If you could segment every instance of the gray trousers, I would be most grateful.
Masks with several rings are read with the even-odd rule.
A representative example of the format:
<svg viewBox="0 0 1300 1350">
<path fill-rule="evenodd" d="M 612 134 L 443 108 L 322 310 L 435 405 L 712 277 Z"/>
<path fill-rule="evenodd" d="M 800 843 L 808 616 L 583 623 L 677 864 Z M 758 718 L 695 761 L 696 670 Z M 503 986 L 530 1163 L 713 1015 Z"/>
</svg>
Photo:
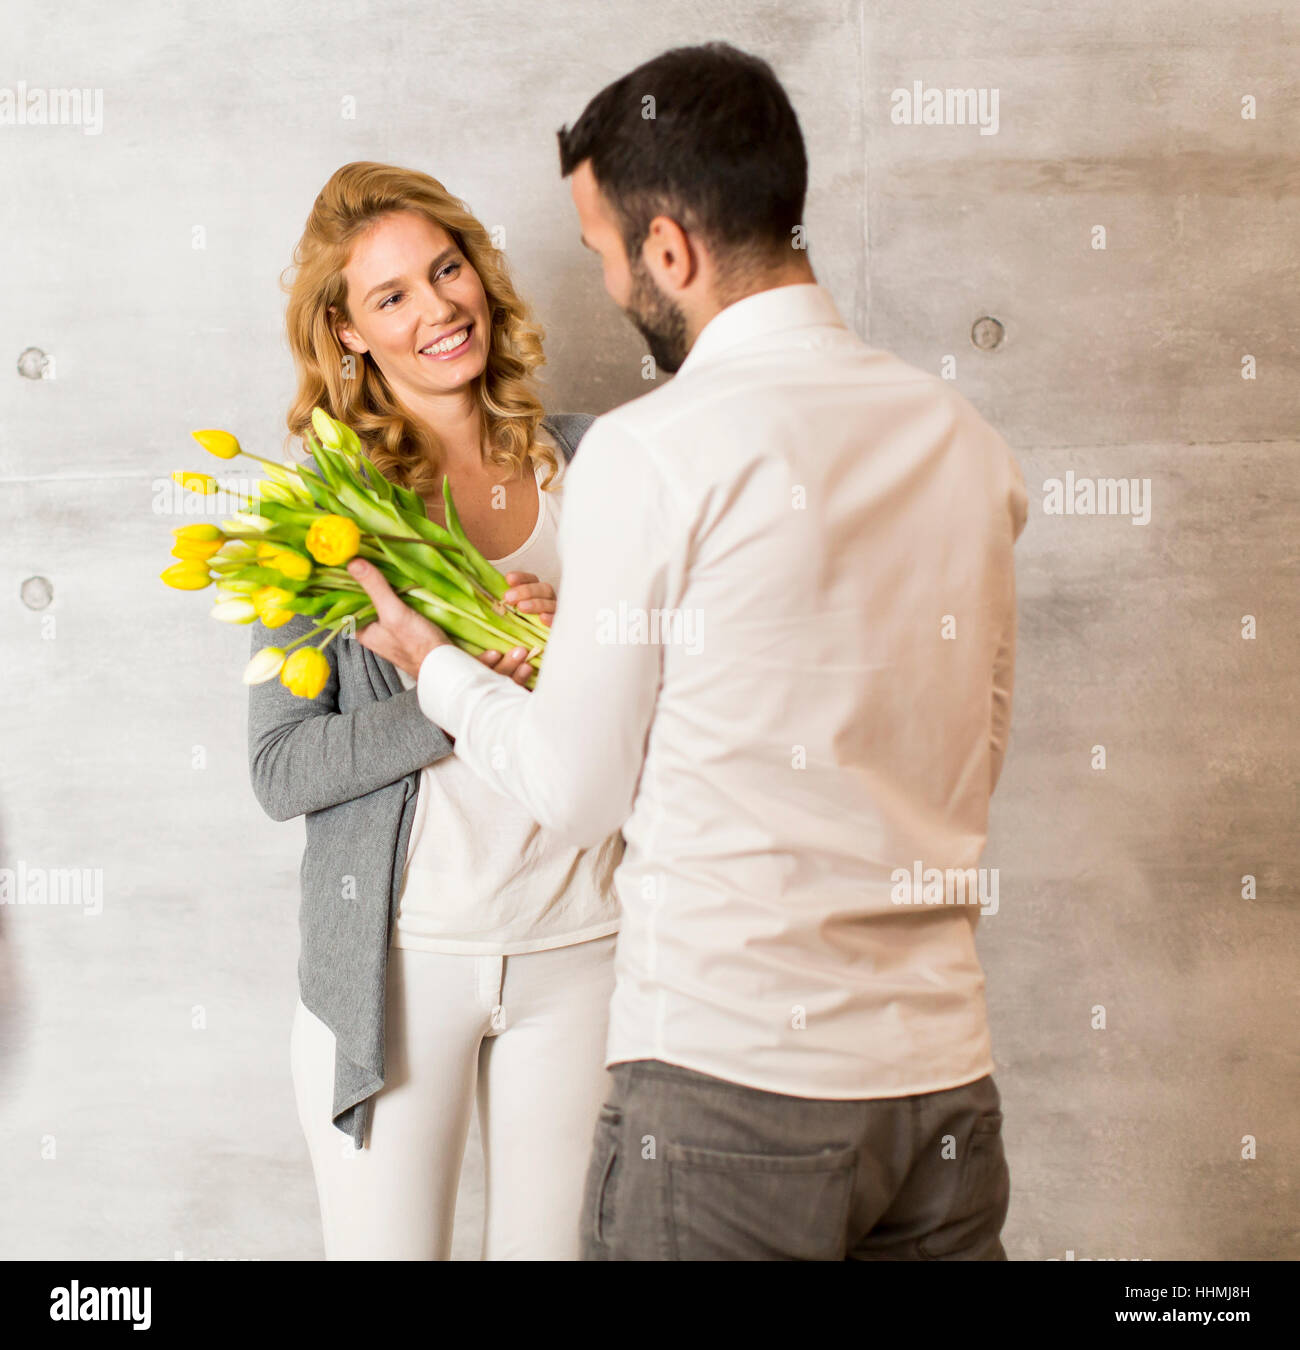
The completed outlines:
<svg viewBox="0 0 1300 1350">
<path fill-rule="evenodd" d="M 1006 1260 L 999 1235 L 1009 1203 L 1009 1173 L 1002 1145 L 1000 1095 L 991 1075 L 961 1087 L 899 1098 L 856 1100 L 820 1100 L 762 1091 L 653 1059 L 611 1065 L 609 1091 L 599 1114 L 585 1187 L 580 1235 L 583 1260 Z"/>
</svg>

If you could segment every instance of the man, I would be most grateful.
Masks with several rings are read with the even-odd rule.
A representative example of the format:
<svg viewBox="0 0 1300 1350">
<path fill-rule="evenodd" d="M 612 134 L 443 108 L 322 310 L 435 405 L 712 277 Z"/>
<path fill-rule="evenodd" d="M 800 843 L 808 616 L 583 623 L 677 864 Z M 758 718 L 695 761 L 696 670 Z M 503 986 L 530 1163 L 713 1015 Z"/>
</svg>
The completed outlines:
<svg viewBox="0 0 1300 1350">
<path fill-rule="evenodd" d="M 421 706 L 478 774 L 576 843 L 593 844 L 621 826 L 628 846 L 616 882 L 623 912 L 607 1051 L 611 1087 L 596 1130 L 584 1211 L 585 1259 L 999 1259 L 1009 1188 L 975 932 L 975 894 L 935 897 L 933 877 L 974 876 L 1008 732 L 1015 630 L 1013 546 L 1027 514 L 1023 479 L 1004 442 L 950 385 L 861 342 L 844 324 L 800 248 L 807 169 L 798 119 L 768 65 L 723 44 L 669 51 L 604 89 L 559 141 L 585 243 L 601 257 L 606 287 L 675 380 L 597 420 L 569 473 L 560 539 L 565 585 L 535 692 L 520 687 L 517 653 L 488 670 L 407 609 L 364 561 L 351 564 L 379 609 L 360 641 L 418 678 Z"/>
</svg>

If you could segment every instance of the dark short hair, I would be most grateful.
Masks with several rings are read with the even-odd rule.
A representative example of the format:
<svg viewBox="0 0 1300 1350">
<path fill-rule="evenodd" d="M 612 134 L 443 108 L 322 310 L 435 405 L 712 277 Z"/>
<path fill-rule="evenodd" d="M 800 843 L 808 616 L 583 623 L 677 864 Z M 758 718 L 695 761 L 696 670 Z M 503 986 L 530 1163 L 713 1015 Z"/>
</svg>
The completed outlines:
<svg viewBox="0 0 1300 1350">
<path fill-rule="evenodd" d="M 786 93 L 769 64 L 726 43 L 714 43 L 668 50 L 598 92 L 573 126 L 558 131 L 562 177 L 589 159 L 594 178 L 619 219 L 629 258 L 635 260 L 656 214 L 669 215 L 685 229 L 699 233 L 720 258 L 759 259 L 790 248 L 794 229 L 802 223 L 807 181 L 807 161 L 798 119 Z"/>
</svg>

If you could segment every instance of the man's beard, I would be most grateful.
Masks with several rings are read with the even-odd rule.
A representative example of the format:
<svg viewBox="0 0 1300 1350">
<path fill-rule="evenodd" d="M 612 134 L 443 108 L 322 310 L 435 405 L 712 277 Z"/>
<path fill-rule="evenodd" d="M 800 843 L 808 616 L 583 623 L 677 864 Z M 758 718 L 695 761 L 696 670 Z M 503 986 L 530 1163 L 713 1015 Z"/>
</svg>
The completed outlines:
<svg viewBox="0 0 1300 1350">
<path fill-rule="evenodd" d="M 629 304 L 623 311 L 643 336 L 658 367 L 668 373 L 675 373 L 684 361 L 689 350 L 686 321 L 683 312 L 659 291 L 641 259 L 637 258 L 632 266 L 633 288 Z"/>
</svg>

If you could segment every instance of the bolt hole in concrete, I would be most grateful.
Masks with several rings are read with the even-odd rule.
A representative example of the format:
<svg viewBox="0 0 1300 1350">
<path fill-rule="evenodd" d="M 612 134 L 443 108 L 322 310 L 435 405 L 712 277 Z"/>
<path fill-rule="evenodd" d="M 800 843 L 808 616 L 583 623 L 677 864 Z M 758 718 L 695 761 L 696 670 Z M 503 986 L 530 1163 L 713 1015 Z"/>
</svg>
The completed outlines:
<svg viewBox="0 0 1300 1350">
<path fill-rule="evenodd" d="M 48 357 L 41 349 L 34 347 L 29 347 L 19 355 L 17 366 L 18 373 L 25 378 L 37 380 L 44 378 L 47 367 Z"/>
<path fill-rule="evenodd" d="M 29 609 L 38 610 L 46 608 L 52 602 L 53 592 L 51 583 L 42 576 L 34 576 L 26 579 L 22 584 L 20 593 L 23 602 Z"/>
<path fill-rule="evenodd" d="M 971 340 L 976 347 L 982 350 L 991 351 L 1000 346 L 1005 336 L 1004 324 L 992 316 L 983 316 L 975 321 L 971 331 Z"/>
</svg>

